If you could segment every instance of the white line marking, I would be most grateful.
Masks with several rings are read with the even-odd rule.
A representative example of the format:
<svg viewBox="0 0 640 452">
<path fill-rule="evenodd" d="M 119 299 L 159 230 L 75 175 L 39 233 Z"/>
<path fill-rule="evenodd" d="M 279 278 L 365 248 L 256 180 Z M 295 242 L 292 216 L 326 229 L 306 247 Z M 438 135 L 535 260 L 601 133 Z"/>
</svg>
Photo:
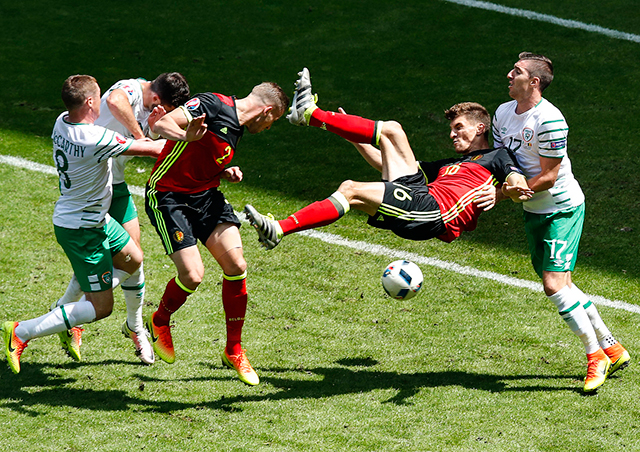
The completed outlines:
<svg viewBox="0 0 640 452">
<path fill-rule="evenodd" d="M 330 244 L 347 247 L 372 254 L 405 259 L 464 275 L 493 280 L 509 286 L 529 289 L 538 292 L 543 292 L 542 285 L 539 283 L 507 276 L 492 272 L 484 271 L 450 262 L 423 256 L 413 253 L 389 248 L 365 242 L 348 239 L 335 235 L 314 230 L 309 230 L 298 233 L 303 235 L 323 241 Z M 5 163 L 17 167 L 48 174 L 57 175 L 57 171 L 54 167 L 40 164 L 18 157 L 0 155 L 0 163 Z M 616 300 L 609 300 L 603 297 L 595 295 L 588 295 L 593 302 L 597 304 L 640 314 L 640 306 Z M 129 188 L 132 194 L 144 197 L 144 188 L 130 185 Z M 242 214 L 236 212 L 239 218 L 245 218 Z"/>
<path fill-rule="evenodd" d="M 447 2 L 475 8 L 488 10 L 503 13 L 514 16 L 523 17 L 532 20 L 546 22 L 568 28 L 579 29 L 604 35 L 609 37 L 633 42 L 640 43 L 640 35 L 622 32 L 615 30 L 572 20 L 563 19 L 550 15 L 539 13 L 532 11 L 508 7 L 488 2 L 472 0 L 442 0 Z"/>
</svg>

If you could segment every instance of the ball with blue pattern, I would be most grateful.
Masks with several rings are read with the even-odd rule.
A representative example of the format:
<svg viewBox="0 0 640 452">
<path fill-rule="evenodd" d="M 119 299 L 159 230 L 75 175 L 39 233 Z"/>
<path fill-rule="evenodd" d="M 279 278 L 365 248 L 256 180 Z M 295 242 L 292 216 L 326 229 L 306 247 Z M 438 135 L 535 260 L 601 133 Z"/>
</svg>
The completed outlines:
<svg viewBox="0 0 640 452">
<path fill-rule="evenodd" d="M 384 271 L 382 277 L 382 285 L 386 293 L 391 297 L 395 299 L 404 300 L 410 299 L 416 295 L 420 289 L 423 283 L 423 275 L 419 267 L 413 262 L 406 260 L 398 260 L 389 264 Z"/>
</svg>

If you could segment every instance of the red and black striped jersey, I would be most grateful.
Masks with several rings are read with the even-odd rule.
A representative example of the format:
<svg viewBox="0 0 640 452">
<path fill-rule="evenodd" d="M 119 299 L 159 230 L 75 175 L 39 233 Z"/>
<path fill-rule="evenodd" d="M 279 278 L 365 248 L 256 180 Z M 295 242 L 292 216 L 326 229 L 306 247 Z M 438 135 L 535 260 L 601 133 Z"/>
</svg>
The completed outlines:
<svg viewBox="0 0 640 452">
<path fill-rule="evenodd" d="M 205 114 L 208 129 L 203 138 L 192 142 L 185 142 L 168 140 L 152 171 L 149 181 L 149 186 L 158 191 L 166 192 L 195 193 L 219 186 L 222 172 L 232 159 L 237 145 L 244 132 L 244 127 L 239 124 L 235 106 L 235 98 L 214 93 L 204 93 L 197 95 L 181 107 L 190 119 Z"/>
<path fill-rule="evenodd" d="M 450 242 L 459 236 L 461 232 L 474 230 L 477 226 L 478 217 L 482 211 L 473 202 L 479 192 L 491 185 L 496 185 L 504 182 L 509 174 L 514 173 L 523 174 L 511 153 L 505 148 L 499 148 L 475 151 L 463 157 L 445 159 L 432 162 L 418 162 L 428 181 L 429 192 L 439 204 L 443 221 L 448 233 L 438 238 L 446 242 Z"/>
</svg>

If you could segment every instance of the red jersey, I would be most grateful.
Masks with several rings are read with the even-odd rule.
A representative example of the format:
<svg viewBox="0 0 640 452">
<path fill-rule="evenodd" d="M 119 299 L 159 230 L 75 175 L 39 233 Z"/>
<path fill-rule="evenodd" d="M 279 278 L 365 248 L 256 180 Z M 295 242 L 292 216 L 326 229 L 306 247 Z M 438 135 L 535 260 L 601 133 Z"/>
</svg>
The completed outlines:
<svg viewBox="0 0 640 452">
<path fill-rule="evenodd" d="M 437 237 L 446 242 L 450 242 L 459 237 L 462 231 L 472 231 L 477 227 L 478 217 L 482 211 L 473 202 L 478 192 L 489 186 L 505 182 L 507 176 L 511 173 L 523 174 L 506 148 L 476 151 L 464 157 L 441 160 L 434 162 L 418 162 L 428 181 L 429 192 L 438 202 L 447 233 Z"/>
<path fill-rule="evenodd" d="M 214 93 L 204 93 L 196 96 L 181 107 L 188 116 L 195 117 L 206 114 L 205 122 L 208 128 L 203 138 L 193 142 L 174 141 L 168 140 L 153 169 L 148 184 L 153 190 L 164 192 L 197 193 L 219 186 L 222 173 L 234 156 L 235 149 L 245 129 L 239 123 L 235 107 L 235 98 Z"/>
</svg>

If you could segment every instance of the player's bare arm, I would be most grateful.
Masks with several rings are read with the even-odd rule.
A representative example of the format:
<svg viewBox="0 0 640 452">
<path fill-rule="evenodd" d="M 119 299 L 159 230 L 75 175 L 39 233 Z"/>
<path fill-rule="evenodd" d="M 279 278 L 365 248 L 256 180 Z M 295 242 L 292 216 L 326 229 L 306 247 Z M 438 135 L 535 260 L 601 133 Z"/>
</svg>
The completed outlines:
<svg viewBox="0 0 640 452">
<path fill-rule="evenodd" d="M 146 138 L 139 140 L 135 140 L 129 148 L 122 155 L 145 156 L 155 158 L 159 156 L 167 140 L 153 140 Z"/>
<path fill-rule="evenodd" d="M 528 180 L 528 184 L 529 188 L 536 192 L 547 190 L 553 187 L 555 184 L 562 161 L 562 158 L 556 158 L 540 157 L 541 172 Z"/>
<path fill-rule="evenodd" d="M 531 198 L 534 192 L 528 185 L 526 179 L 523 175 L 515 173 L 511 173 L 507 178 L 505 183 L 502 186 L 501 193 L 516 203 L 524 202 Z"/>
<path fill-rule="evenodd" d="M 148 123 L 151 130 L 153 130 L 153 128 L 157 121 L 163 117 L 167 114 L 167 112 L 163 106 L 159 105 L 154 108 L 150 114 L 148 119 Z"/>
<path fill-rule="evenodd" d="M 109 94 L 106 102 L 109 109 L 115 119 L 116 119 L 127 128 L 135 139 L 140 139 L 144 138 L 144 134 L 137 121 L 126 94 L 122 89 L 116 89 Z"/>
<path fill-rule="evenodd" d="M 190 142 L 199 140 L 203 137 L 207 130 L 207 126 L 205 122 L 206 115 L 204 114 L 191 120 L 191 122 L 181 107 L 165 115 L 156 122 L 152 128 L 153 132 L 173 141 L 185 141 Z"/>
</svg>

